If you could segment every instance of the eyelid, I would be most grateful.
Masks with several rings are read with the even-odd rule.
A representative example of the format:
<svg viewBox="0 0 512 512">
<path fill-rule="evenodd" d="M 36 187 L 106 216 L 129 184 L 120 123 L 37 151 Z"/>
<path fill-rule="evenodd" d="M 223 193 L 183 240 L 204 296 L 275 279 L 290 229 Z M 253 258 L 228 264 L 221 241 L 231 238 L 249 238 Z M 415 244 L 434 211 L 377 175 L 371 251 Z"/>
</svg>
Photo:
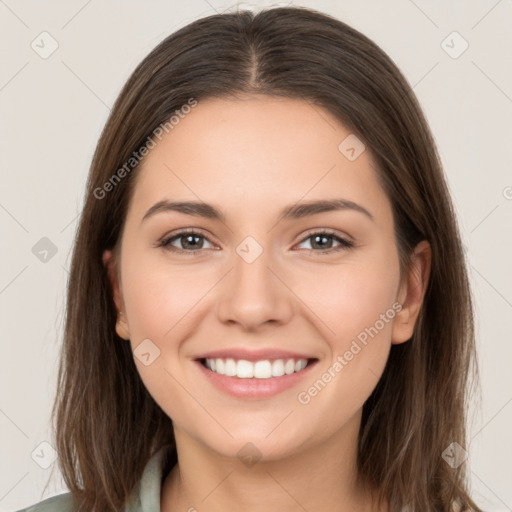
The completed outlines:
<svg viewBox="0 0 512 512">
<path fill-rule="evenodd" d="M 305 234 L 301 235 L 300 243 L 304 241 L 312 235 L 317 234 L 327 234 L 342 239 L 351 244 L 355 244 L 355 240 L 349 235 L 345 233 L 340 233 L 336 230 L 329 228 L 313 228 L 305 232 Z M 314 252 L 320 252 L 319 250 Z"/>
<path fill-rule="evenodd" d="M 160 238 L 156 244 L 157 246 L 163 242 L 176 237 L 180 235 L 192 233 L 190 234 L 197 234 L 202 236 L 206 239 L 213 243 L 214 237 L 201 228 L 191 227 L 185 228 L 179 228 L 167 233 Z M 215 244 L 219 245 L 216 241 Z"/>
</svg>

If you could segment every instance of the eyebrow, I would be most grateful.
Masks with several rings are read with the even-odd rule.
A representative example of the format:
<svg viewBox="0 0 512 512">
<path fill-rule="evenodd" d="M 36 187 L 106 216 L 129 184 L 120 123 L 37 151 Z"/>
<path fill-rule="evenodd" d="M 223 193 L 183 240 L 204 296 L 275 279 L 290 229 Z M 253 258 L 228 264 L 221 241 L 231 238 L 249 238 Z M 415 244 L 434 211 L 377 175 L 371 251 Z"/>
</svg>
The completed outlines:
<svg viewBox="0 0 512 512">
<path fill-rule="evenodd" d="M 332 199 L 328 200 L 322 200 L 303 202 L 285 207 L 281 212 L 278 221 L 290 219 L 297 219 L 325 212 L 344 210 L 350 210 L 360 212 L 372 220 L 374 220 L 373 215 L 364 207 L 352 201 L 341 199 Z M 223 222 L 226 220 L 224 214 L 212 205 L 202 202 L 191 201 L 171 202 L 165 199 L 156 203 L 148 209 L 141 222 L 158 213 L 173 211 L 189 215 L 202 217 Z"/>
</svg>

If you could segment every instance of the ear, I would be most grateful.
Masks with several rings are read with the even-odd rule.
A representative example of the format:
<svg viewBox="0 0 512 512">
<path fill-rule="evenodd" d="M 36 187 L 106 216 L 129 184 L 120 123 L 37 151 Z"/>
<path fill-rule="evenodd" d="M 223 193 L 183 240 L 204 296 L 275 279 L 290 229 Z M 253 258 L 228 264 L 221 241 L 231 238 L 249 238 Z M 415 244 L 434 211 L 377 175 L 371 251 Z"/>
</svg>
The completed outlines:
<svg viewBox="0 0 512 512">
<path fill-rule="evenodd" d="M 431 266 L 431 248 L 429 242 L 425 240 L 417 245 L 412 256 L 411 267 L 408 275 L 404 276 L 400 287 L 397 300 L 402 305 L 402 309 L 396 315 L 393 323 L 392 336 L 392 344 L 399 344 L 407 341 L 412 337 L 417 319 L 420 312 L 424 297 L 429 281 Z"/>
<path fill-rule="evenodd" d="M 124 311 L 124 305 L 122 297 L 122 291 L 120 279 L 120 274 L 117 261 L 112 250 L 106 250 L 103 254 L 102 261 L 107 270 L 107 272 L 113 292 L 113 298 L 118 315 L 116 325 L 116 331 L 119 336 L 125 340 L 129 340 L 129 329 L 126 317 Z"/>
</svg>

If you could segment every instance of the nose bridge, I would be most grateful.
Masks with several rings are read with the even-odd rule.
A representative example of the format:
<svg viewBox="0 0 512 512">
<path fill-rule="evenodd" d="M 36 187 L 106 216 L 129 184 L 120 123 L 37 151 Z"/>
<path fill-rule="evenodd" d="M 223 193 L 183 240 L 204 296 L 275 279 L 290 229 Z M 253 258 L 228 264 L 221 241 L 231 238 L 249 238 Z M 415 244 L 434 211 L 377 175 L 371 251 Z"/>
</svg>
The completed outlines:
<svg viewBox="0 0 512 512">
<path fill-rule="evenodd" d="M 263 288 L 268 287 L 269 274 L 271 274 L 269 268 L 272 264 L 272 258 L 269 250 L 265 249 L 252 237 L 245 240 L 236 248 L 236 255 L 233 262 L 234 268 L 234 272 L 233 279 L 238 290 L 241 291 L 249 290 L 259 286 Z"/>
<path fill-rule="evenodd" d="M 287 320 L 291 312 L 289 291 L 274 274 L 275 263 L 270 249 L 266 249 L 253 236 L 247 236 L 236 248 L 233 257 L 233 269 L 228 280 L 228 284 L 221 298 L 218 311 L 221 320 L 238 322 L 248 328 L 253 328 L 270 320 L 281 322 Z"/>
<path fill-rule="evenodd" d="M 258 242 L 253 236 L 247 236 L 235 249 L 236 254 L 233 259 L 234 270 L 232 278 L 233 284 L 233 288 L 232 292 L 237 295 L 248 298 L 253 295 L 256 300 L 264 300 L 264 296 L 258 299 L 258 294 L 268 294 L 275 283 L 271 283 L 271 280 L 275 278 L 269 269 L 272 265 L 272 258 L 271 251 Z"/>
</svg>

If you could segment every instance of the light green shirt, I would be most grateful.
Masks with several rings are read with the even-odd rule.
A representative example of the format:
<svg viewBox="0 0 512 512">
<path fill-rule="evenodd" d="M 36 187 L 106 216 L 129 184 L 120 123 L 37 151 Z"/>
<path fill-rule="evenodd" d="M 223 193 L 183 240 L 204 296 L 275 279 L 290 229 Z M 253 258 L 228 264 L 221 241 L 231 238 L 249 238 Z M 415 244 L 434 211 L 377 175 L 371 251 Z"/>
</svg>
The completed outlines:
<svg viewBox="0 0 512 512">
<path fill-rule="evenodd" d="M 165 445 L 149 460 L 144 470 L 140 480 L 134 488 L 125 508 L 123 512 L 160 512 L 160 508 L 162 475 L 162 468 L 166 453 L 171 445 Z M 22 509 L 16 512 L 74 512 L 75 509 L 71 492 L 67 492 L 46 499 L 27 508 Z"/>
</svg>

